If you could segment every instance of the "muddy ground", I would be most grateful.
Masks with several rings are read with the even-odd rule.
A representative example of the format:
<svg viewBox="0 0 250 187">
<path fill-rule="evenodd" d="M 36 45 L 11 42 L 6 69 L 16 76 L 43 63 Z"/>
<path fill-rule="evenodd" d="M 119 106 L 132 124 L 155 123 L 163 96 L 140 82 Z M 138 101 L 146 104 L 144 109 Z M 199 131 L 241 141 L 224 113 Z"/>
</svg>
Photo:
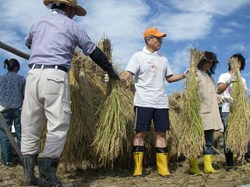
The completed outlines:
<svg viewBox="0 0 250 187">
<path fill-rule="evenodd" d="M 60 164 L 58 170 L 58 175 L 60 179 L 64 182 L 64 186 L 70 187 L 68 186 L 89 187 L 128 187 L 132 186 L 143 187 L 156 187 L 160 186 L 177 187 L 234 187 L 249 184 L 250 187 L 250 163 L 242 162 L 237 163 L 237 169 L 233 171 L 226 171 L 225 168 L 224 158 L 219 154 L 214 155 L 214 167 L 219 172 L 215 174 L 205 174 L 201 176 L 195 176 L 188 173 L 188 161 L 174 162 L 170 163 L 170 169 L 173 175 L 173 178 L 164 178 L 157 175 L 156 167 L 155 166 L 143 169 L 145 174 L 142 178 L 136 178 L 132 177 L 132 169 L 121 170 L 117 171 L 97 170 L 81 170 L 71 169 L 66 171 L 63 166 L 63 164 Z M 22 182 L 23 173 L 22 166 L 18 165 L 14 167 L 8 167 L 1 165 L 0 168 L 0 187 L 14 187 L 22 185 L 21 180 Z M 203 159 L 199 159 L 200 165 L 200 169 L 203 169 L 202 160 Z M 37 165 L 35 168 L 36 175 L 38 175 Z"/>
</svg>

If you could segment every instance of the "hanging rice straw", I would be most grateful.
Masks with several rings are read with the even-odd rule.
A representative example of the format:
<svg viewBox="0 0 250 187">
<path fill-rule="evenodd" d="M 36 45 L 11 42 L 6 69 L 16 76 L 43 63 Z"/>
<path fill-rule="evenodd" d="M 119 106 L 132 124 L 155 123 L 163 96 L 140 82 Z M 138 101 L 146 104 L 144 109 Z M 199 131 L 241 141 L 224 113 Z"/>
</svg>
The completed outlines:
<svg viewBox="0 0 250 187">
<path fill-rule="evenodd" d="M 232 69 L 235 73 L 236 78 L 236 82 L 233 83 L 231 96 L 234 100 L 230 107 L 230 111 L 228 120 L 227 137 L 227 141 L 226 139 L 227 146 L 231 149 L 233 153 L 240 155 L 246 154 L 247 150 L 247 144 L 250 136 L 249 135 L 250 132 L 249 107 L 247 94 L 242 80 L 238 66 L 238 61 L 235 57 L 230 59 L 230 64 Z"/>
<path fill-rule="evenodd" d="M 176 92 L 169 96 L 169 107 L 170 105 L 169 113 L 171 128 L 171 129 L 169 132 L 169 138 L 167 138 L 168 142 L 167 144 L 169 147 L 169 154 L 170 158 L 178 159 L 178 158 L 181 154 L 182 153 L 178 152 L 179 148 L 178 149 L 179 143 L 180 138 L 181 140 L 182 132 L 182 127 L 183 128 L 180 122 L 180 115 L 182 115 L 183 97 L 181 93 L 177 92 Z"/>
<path fill-rule="evenodd" d="M 132 123 L 133 119 L 133 95 L 132 90 L 122 87 L 112 80 L 108 84 L 106 100 L 102 103 L 97 112 L 98 120 L 96 133 L 92 145 L 96 158 L 99 158 L 98 162 L 98 166 L 108 167 L 115 168 L 116 160 L 120 167 L 125 160 L 124 165 L 128 165 L 131 149 L 131 144 L 133 133 L 133 127 Z M 112 52 L 111 41 L 104 36 L 102 40 L 98 44 L 99 46 L 104 52 L 110 61 L 112 60 Z"/>
<path fill-rule="evenodd" d="M 105 96 L 103 87 L 105 88 L 105 84 L 100 79 L 94 77 L 100 77 L 99 69 L 94 66 L 98 66 L 94 63 L 87 57 L 80 53 L 76 53 L 72 61 L 72 67 L 69 73 L 71 93 L 71 111 L 72 109 L 71 122 L 70 127 L 67 136 L 67 138 L 62 157 L 66 167 L 72 165 L 81 168 L 83 163 L 87 166 L 95 165 L 95 161 L 93 157 L 91 149 L 91 145 L 97 120 L 96 112 L 97 110 L 97 106 L 99 106 L 103 100 Z"/>
<path fill-rule="evenodd" d="M 106 85 L 104 82 L 104 71 L 95 63 L 88 57 L 79 52 L 76 52 L 73 59 L 71 64 L 72 66 L 70 73 L 69 72 L 71 91 L 71 100 L 72 102 L 71 107 L 72 111 L 70 128 L 67 136 L 67 140 L 64 148 L 63 157 L 64 162 L 66 166 L 72 165 L 81 168 L 84 162 L 84 166 L 96 166 L 96 161 L 93 156 L 93 151 L 91 150 L 91 146 L 94 135 L 98 117 L 99 116 L 95 114 L 103 100 L 105 99 Z M 98 47 L 105 53 L 109 60 L 111 59 L 111 44 L 110 40 L 104 37 L 98 44 Z"/>
<path fill-rule="evenodd" d="M 197 158 L 202 153 L 204 142 L 204 134 L 202 122 L 200 115 L 201 96 L 199 94 L 198 89 L 198 85 L 196 79 L 196 68 L 198 63 L 204 54 L 194 49 L 190 49 L 191 59 L 189 71 L 186 82 L 186 86 L 184 94 L 184 99 L 182 115 L 180 115 L 181 121 L 180 119 L 180 124 L 183 128 L 181 136 L 179 141 L 178 152 L 183 154 L 189 159 Z"/>
<path fill-rule="evenodd" d="M 115 82 L 110 81 L 108 87 L 108 92 L 109 94 L 106 99 L 102 104 L 99 109 L 98 113 L 99 113 L 98 125 L 96 133 L 92 146 L 96 156 L 99 160 L 99 166 L 115 168 L 115 164 L 122 165 L 125 160 L 124 165 L 128 165 L 129 158 L 131 154 L 131 148 L 133 132 L 133 127 L 132 123 L 133 119 L 133 94 L 130 90 L 126 90 Z"/>
</svg>

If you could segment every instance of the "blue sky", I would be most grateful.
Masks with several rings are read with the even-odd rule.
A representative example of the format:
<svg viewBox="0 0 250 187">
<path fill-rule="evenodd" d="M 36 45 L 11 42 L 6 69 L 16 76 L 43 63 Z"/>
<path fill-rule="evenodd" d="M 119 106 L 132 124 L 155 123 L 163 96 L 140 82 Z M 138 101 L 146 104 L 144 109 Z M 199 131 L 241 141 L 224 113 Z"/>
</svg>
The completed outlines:
<svg viewBox="0 0 250 187">
<path fill-rule="evenodd" d="M 104 33 L 112 41 L 113 47 L 113 62 L 119 64 L 121 71 L 125 69 L 127 63 L 134 52 L 141 50 L 144 45 L 143 32 L 147 27 L 156 27 L 163 32 L 167 33 L 167 37 L 164 40 L 160 52 L 168 58 L 172 69 L 175 74 L 183 72 L 189 65 L 190 58 L 189 53 L 190 48 L 196 48 L 200 50 L 207 50 L 216 53 L 219 61 L 214 78 L 216 83 L 220 74 L 227 71 L 227 61 L 230 56 L 235 53 L 241 53 L 246 59 L 246 66 L 244 71 L 242 71 L 242 76 L 247 80 L 248 92 L 250 96 L 250 0 L 156 0 L 78 0 L 78 4 L 82 5 L 88 12 L 85 17 L 75 17 L 74 19 L 85 29 L 92 40 L 97 42 L 102 38 Z M 8 0 L 0 5 L 1 12 L 0 15 L 1 20 L 0 25 L 0 41 L 8 44 L 24 52 L 29 53 L 29 51 L 24 44 L 24 39 L 31 25 L 40 17 L 50 12 L 43 4 L 43 0 Z M 26 76 L 28 70 L 27 61 L 10 53 L 0 49 L 0 74 L 7 72 L 3 67 L 3 60 L 7 58 L 17 58 L 21 63 L 20 75 Z M 182 91 L 184 85 L 184 81 L 180 81 L 166 86 L 168 94 L 172 94 L 175 91 Z"/>
</svg>

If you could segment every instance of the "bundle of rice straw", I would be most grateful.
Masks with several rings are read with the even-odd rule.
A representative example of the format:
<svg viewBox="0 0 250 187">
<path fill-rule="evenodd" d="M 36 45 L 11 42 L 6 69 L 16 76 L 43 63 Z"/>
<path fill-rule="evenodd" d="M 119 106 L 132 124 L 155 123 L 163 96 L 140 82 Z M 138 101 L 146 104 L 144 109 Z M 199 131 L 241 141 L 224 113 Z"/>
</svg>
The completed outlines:
<svg viewBox="0 0 250 187">
<path fill-rule="evenodd" d="M 107 87 L 105 100 L 100 104 L 96 116 L 98 117 L 97 126 L 93 140 L 92 144 L 92 148 L 95 158 L 98 158 L 97 167 L 109 167 L 113 168 L 117 165 L 122 166 L 122 162 L 127 167 L 131 150 L 131 145 L 133 133 L 133 127 L 132 123 L 133 119 L 133 94 L 132 90 L 124 86 L 118 85 L 114 80 L 110 80 Z M 110 61 L 112 61 L 112 50 L 111 41 L 104 36 L 98 44 L 99 48 L 104 52 Z"/>
<path fill-rule="evenodd" d="M 92 144 L 95 155 L 99 159 L 98 165 L 106 168 L 110 167 L 112 169 L 116 166 L 128 166 L 130 159 L 132 143 L 133 135 L 133 93 L 129 90 L 126 89 L 115 82 L 111 80 L 108 85 L 107 97 L 105 101 L 101 105 L 98 112 L 99 116 L 97 130 Z"/>
<path fill-rule="evenodd" d="M 72 66 L 71 70 L 69 74 L 70 79 L 71 95 L 71 102 L 72 100 L 71 109 L 72 111 L 70 128 L 67 135 L 67 139 L 62 157 L 64 161 L 66 167 L 71 165 L 75 166 L 79 168 L 84 167 L 95 167 L 96 165 L 97 158 L 93 156 L 94 154 L 93 150 L 91 145 L 94 137 L 98 118 L 98 113 L 96 112 L 103 101 L 104 101 L 107 87 L 104 81 L 105 72 L 95 63 L 88 57 L 77 51 L 76 52 L 72 61 Z M 100 49 L 104 52 L 109 59 L 111 59 L 111 41 L 104 37 L 97 44 Z"/>
<path fill-rule="evenodd" d="M 62 158 L 66 166 L 71 165 L 81 168 L 84 160 L 87 165 L 96 164 L 92 157 L 90 149 L 97 120 L 97 116 L 95 115 L 97 106 L 96 107 L 93 101 L 94 97 L 98 94 L 99 97 L 104 99 L 105 93 L 100 89 L 99 85 L 106 85 L 99 80 L 97 84 L 97 78 L 95 83 L 91 81 L 94 81 L 86 73 L 86 69 L 90 68 L 93 69 L 93 66 L 97 66 L 86 57 L 79 53 L 76 53 L 72 62 L 72 67 L 69 73 L 70 80 L 71 96 L 71 110 L 72 110 L 70 127 L 67 136 L 67 138 L 63 153 Z M 91 74 L 95 74 L 98 72 L 92 71 Z M 96 104 L 99 105 L 102 101 L 100 98 L 100 103 Z M 86 66 L 87 63 L 90 66 Z"/>
<path fill-rule="evenodd" d="M 231 58 L 230 61 L 231 67 L 232 69 L 235 73 L 236 78 L 236 82 L 233 83 L 231 96 L 234 100 L 230 107 L 230 111 L 228 120 L 227 137 L 227 141 L 226 139 L 227 146 L 231 149 L 233 153 L 240 155 L 246 154 L 247 150 L 247 145 L 250 135 L 250 122 L 248 98 L 247 93 L 243 84 L 238 67 L 238 62 L 236 58 Z"/>
<path fill-rule="evenodd" d="M 196 158 L 201 155 L 203 149 L 204 141 L 204 133 L 203 129 L 202 120 L 200 116 L 201 95 L 199 95 L 198 88 L 198 84 L 196 80 L 196 68 L 199 61 L 202 57 L 203 53 L 194 49 L 190 49 L 190 54 L 191 56 L 189 72 L 187 76 L 183 100 L 183 108 L 179 116 L 182 129 L 179 133 L 181 133 L 180 137 L 179 135 L 178 156 L 182 153 L 186 158 L 191 159 Z"/>
<path fill-rule="evenodd" d="M 178 159 L 181 153 L 177 151 L 180 149 L 178 148 L 179 144 L 179 142 L 180 138 L 181 140 L 182 132 L 182 127 L 183 128 L 180 122 L 180 115 L 182 115 L 183 98 L 182 93 L 176 92 L 175 92 L 170 96 L 169 97 L 169 115 L 171 127 L 170 126 L 169 136 L 167 139 L 168 143 L 167 144 L 169 148 L 169 155 L 171 159 Z"/>
</svg>

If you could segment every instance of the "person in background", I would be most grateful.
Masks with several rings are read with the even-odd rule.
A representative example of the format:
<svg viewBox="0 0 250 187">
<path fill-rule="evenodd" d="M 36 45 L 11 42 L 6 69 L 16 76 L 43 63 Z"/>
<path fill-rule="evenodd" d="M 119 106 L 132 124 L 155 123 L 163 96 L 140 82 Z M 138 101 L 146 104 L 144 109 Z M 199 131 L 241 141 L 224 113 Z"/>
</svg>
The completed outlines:
<svg viewBox="0 0 250 187">
<path fill-rule="evenodd" d="M 247 150 L 248 150 L 246 154 L 245 155 L 245 160 L 248 162 L 250 162 L 250 139 L 248 142 L 248 146 Z"/>
<path fill-rule="evenodd" d="M 224 73 L 219 76 L 217 89 L 217 93 L 222 95 L 222 96 L 230 98 L 230 96 L 232 89 L 233 82 L 235 82 L 236 78 L 232 69 L 231 66 L 230 61 L 228 64 L 228 72 Z M 224 131 L 225 133 L 227 129 L 228 120 L 228 118 L 230 111 L 230 101 L 226 101 L 228 102 L 223 102 L 221 106 L 221 116 L 224 127 Z M 232 169 L 234 164 L 233 161 L 233 152 L 228 148 L 227 147 L 225 141 L 226 143 L 226 134 L 224 133 L 224 151 L 226 160 L 226 169 L 228 170 Z M 245 58 L 239 53 L 235 53 L 237 54 L 233 54 L 230 58 L 236 58 L 238 62 L 238 66 L 239 70 L 240 71 L 244 70 L 245 66 Z M 247 87 L 246 80 L 242 77 L 241 77 L 245 88 L 247 91 Z"/>
<path fill-rule="evenodd" d="M 81 16 L 86 16 L 86 11 L 82 6 L 78 5 L 76 0 L 44 0 L 43 4 L 53 11 L 49 14 L 39 19 L 31 28 L 26 38 L 26 45 L 31 49 L 28 65 L 30 69 L 28 73 L 23 108 L 21 117 L 23 126 L 22 131 L 21 151 L 23 156 L 24 181 L 25 185 L 54 186 L 63 186 L 61 181 L 57 178 L 56 173 L 60 158 L 65 142 L 70 123 L 71 108 L 69 80 L 67 72 L 71 69 L 71 61 L 77 46 L 81 49 L 84 54 L 88 56 L 104 70 L 106 71 L 111 79 L 119 80 L 119 76 L 115 71 L 105 55 L 90 39 L 85 30 L 78 25 L 73 19 L 74 15 Z M 42 153 L 40 149 L 40 139 L 42 131 L 42 125 L 45 119 L 47 119 L 47 125 L 46 140 Z M 38 155 L 39 180 L 34 174 L 34 170 L 35 160 Z"/>
<path fill-rule="evenodd" d="M 247 149 L 247 153 L 245 155 L 245 160 L 248 162 L 250 162 L 250 140 L 248 140 Z"/>
<path fill-rule="evenodd" d="M 25 84 L 25 78 L 17 73 L 20 69 L 20 65 L 18 61 L 12 58 L 13 59 L 6 59 L 4 62 L 4 68 L 8 70 L 6 74 L 0 76 L 0 96 L 1 114 L 6 121 L 7 125 L 11 129 L 12 125 L 14 124 L 18 147 L 20 148 L 21 140 L 21 123 L 20 119 L 21 115 L 21 109 L 23 104 Z M 4 165 L 9 166 L 13 165 L 13 161 L 11 157 L 11 147 L 10 142 L 4 129 L 0 122 L 0 137 L 2 149 L 2 160 Z"/>
<path fill-rule="evenodd" d="M 214 131 L 223 129 L 223 125 L 221 121 L 219 109 L 218 104 L 218 96 L 216 92 L 216 85 L 212 75 L 215 71 L 216 67 L 218 63 L 216 55 L 213 53 L 208 51 L 204 51 L 204 57 L 200 59 L 199 63 L 197 65 L 196 78 L 198 86 L 198 91 L 202 98 L 200 113 L 201 118 L 205 137 L 205 145 L 203 151 L 204 173 L 214 173 L 217 172 L 212 165 L 213 145 Z M 198 164 L 198 159 L 194 159 L 189 162 L 190 166 L 189 171 L 192 174 L 199 174 L 197 175 L 203 174 L 203 172 L 199 169 Z"/>
<path fill-rule="evenodd" d="M 146 45 L 143 50 L 135 53 L 130 60 L 124 72 L 120 76 L 121 82 L 126 80 L 133 76 L 134 78 L 136 92 L 134 97 L 135 115 L 135 129 L 136 133 L 134 137 L 133 144 L 134 168 L 134 172 L 133 176 L 142 176 L 143 172 L 143 159 L 145 147 L 144 146 L 144 141 L 145 133 L 150 130 L 151 120 L 153 120 L 156 137 L 155 149 L 156 153 L 156 161 L 158 169 L 158 174 L 165 177 L 171 176 L 168 166 L 168 152 L 166 142 L 166 131 L 170 131 L 169 110 L 169 103 L 165 88 L 165 81 L 171 83 L 185 78 L 184 74 L 173 75 L 167 58 L 158 53 L 161 47 L 164 38 L 166 34 L 159 31 L 157 28 L 152 27 L 144 30 L 144 38 Z"/>
</svg>

